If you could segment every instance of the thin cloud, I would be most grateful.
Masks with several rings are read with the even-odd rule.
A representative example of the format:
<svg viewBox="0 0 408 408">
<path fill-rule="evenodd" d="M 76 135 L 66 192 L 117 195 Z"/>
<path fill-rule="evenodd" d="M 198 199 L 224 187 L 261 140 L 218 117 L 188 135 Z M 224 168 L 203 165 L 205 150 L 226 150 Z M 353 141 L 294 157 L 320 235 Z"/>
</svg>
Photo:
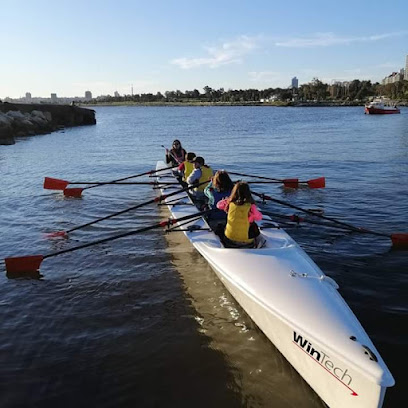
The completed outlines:
<svg viewBox="0 0 408 408">
<path fill-rule="evenodd" d="M 278 72 L 270 71 L 263 71 L 255 72 L 257 71 L 253 71 L 248 73 L 250 81 L 256 82 L 271 81 L 275 81 L 282 78 L 282 74 Z"/>
<path fill-rule="evenodd" d="M 312 47 L 324 47 L 336 45 L 349 44 L 357 42 L 370 42 L 382 40 L 388 38 L 407 35 L 408 31 L 403 31 L 399 32 L 395 32 L 369 36 L 349 37 L 338 36 L 331 32 L 323 33 L 315 33 L 308 37 L 289 38 L 289 39 L 279 41 L 275 43 L 276 46 L 281 47 L 303 48 Z"/>
<path fill-rule="evenodd" d="M 251 52 L 253 49 L 257 48 L 257 39 L 246 36 L 241 36 L 233 41 L 224 43 L 219 46 L 211 47 L 204 47 L 207 55 L 203 57 L 193 58 L 184 57 L 173 59 L 170 63 L 178 66 L 183 69 L 191 69 L 201 67 L 217 68 L 224 65 L 237 63 L 241 63 L 244 56 Z"/>
<path fill-rule="evenodd" d="M 363 80 L 368 80 L 376 76 L 365 71 L 365 69 L 357 68 L 345 70 L 335 71 L 322 71 L 316 68 L 317 69 L 304 69 L 299 71 L 299 76 L 302 84 L 311 82 L 313 78 L 317 78 L 324 83 L 331 84 L 336 82 L 351 81 L 356 79 Z"/>
<path fill-rule="evenodd" d="M 400 63 L 390 62 L 387 62 L 380 64 L 375 67 L 377 68 L 381 68 L 394 69 L 400 65 L 401 65 Z"/>
</svg>

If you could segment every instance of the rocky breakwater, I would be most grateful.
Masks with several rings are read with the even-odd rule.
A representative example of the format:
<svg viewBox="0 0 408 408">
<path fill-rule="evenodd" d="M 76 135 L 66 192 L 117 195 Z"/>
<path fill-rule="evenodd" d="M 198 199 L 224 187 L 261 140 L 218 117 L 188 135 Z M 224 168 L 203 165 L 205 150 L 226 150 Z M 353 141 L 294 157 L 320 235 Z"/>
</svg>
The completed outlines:
<svg viewBox="0 0 408 408">
<path fill-rule="evenodd" d="M 15 137 L 30 136 L 47 133 L 66 127 L 69 127 L 96 124 L 95 111 L 75 106 L 63 105 L 41 104 L 20 104 L 0 103 L 0 145 L 10 145 L 15 143 Z"/>
</svg>

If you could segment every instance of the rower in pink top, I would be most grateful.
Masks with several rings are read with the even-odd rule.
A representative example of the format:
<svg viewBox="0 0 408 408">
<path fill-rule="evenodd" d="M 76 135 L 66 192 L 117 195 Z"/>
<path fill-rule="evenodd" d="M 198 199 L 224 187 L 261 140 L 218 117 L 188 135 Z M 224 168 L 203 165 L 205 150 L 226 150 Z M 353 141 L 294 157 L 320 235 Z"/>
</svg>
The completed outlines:
<svg viewBox="0 0 408 408">
<path fill-rule="evenodd" d="M 226 199 L 222 200 L 217 203 L 217 209 L 224 210 L 227 214 L 227 224 L 224 232 L 225 236 L 223 242 L 226 247 L 235 248 L 252 248 L 259 243 L 254 241 L 260 234 L 259 230 L 254 222 L 262 220 L 262 215 L 256 207 L 250 191 L 249 185 L 244 182 L 238 182 L 234 187 L 230 196 Z"/>
</svg>

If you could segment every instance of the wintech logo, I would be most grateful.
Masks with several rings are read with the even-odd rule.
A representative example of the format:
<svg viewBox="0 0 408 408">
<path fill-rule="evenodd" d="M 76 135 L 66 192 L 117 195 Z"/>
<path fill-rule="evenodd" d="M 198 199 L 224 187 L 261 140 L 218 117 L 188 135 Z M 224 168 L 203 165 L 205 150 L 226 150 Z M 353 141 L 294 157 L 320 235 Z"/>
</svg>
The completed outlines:
<svg viewBox="0 0 408 408">
<path fill-rule="evenodd" d="M 327 371 L 351 391 L 353 396 L 358 396 L 358 394 L 350 387 L 352 383 L 352 377 L 349 373 L 348 368 L 344 369 L 340 367 L 335 365 L 333 361 L 331 361 L 329 356 L 321 350 L 318 350 L 314 348 L 310 341 L 294 331 L 293 334 L 293 343 L 295 344 L 303 351 L 307 354 L 314 360 L 318 363 Z"/>
</svg>

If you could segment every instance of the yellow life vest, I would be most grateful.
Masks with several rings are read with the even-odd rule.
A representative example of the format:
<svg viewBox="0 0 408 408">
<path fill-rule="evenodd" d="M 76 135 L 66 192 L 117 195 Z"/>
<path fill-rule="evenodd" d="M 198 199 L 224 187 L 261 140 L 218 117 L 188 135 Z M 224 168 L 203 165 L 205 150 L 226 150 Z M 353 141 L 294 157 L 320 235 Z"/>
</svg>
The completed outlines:
<svg viewBox="0 0 408 408">
<path fill-rule="evenodd" d="M 184 174 L 183 179 L 185 182 L 190 175 L 194 169 L 194 163 L 188 162 L 190 161 L 185 161 L 184 164 Z"/>
<path fill-rule="evenodd" d="M 248 238 L 249 224 L 248 218 L 248 214 L 250 210 L 251 205 L 250 203 L 246 203 L 242 205 L 237 205 L 231 202 L 228 209 L 227 224 L 225 230 L 225 236 L 229 239 L 233 241 L 241 242 L 245 243 L 249 243 L 253 242 L 253 239 Z"/>
<path fill-rule="evenodd" d="M 213 175 L 213 171 L 210 167 L 203 165 L 205 166 L 201 166 L 201 170 L 202 174 L 199 180 L 199 183 L 202 183 L 206 181 L 210 181 Z M 195 191 L 202 192 L 203 192 L 208 183 L 206 184 L 204 183 L 195 189 Z"/>
</svg>

